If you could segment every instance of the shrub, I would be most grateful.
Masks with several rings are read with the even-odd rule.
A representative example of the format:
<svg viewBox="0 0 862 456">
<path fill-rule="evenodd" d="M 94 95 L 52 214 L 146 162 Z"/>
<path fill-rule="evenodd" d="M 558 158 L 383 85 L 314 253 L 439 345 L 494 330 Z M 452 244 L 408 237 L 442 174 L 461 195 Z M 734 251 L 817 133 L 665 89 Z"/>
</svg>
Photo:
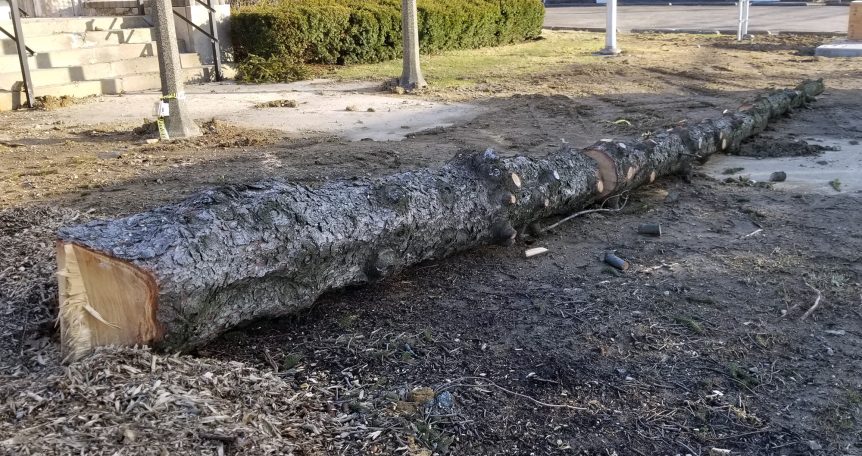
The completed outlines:
<svg viewBox="0 0 862 456">
<path fill-rule="evenodd" d="M 398 58 L 401 54 L 401 0 L 270 0 L 262 3 L 237 7 L 232 19 L 233 41 L 237 58 L 240 62 L 240 73 L 258 78 L 279 75 L 276 80 L 286 80 L 285 76 L 293 77 L 298 63 L 329 64 L 371 63 Z M 473 48 L 506 44 L 539 37 L 544 15 L 542 0 L 419 0 L 418 16 L 421 51 L 427 53 L 450 49 Z"/>
<path fill-rule="evenodd" d="M 311 76 L 311 72 L 304 64 L 296 62 L 277 56 L 266 58 L 254 55 L 250 55 L 238 64 L 236 78 L 241 81 L 254 83 L 271 82 L 291 82 L 306 79 Z"/>
</svg>

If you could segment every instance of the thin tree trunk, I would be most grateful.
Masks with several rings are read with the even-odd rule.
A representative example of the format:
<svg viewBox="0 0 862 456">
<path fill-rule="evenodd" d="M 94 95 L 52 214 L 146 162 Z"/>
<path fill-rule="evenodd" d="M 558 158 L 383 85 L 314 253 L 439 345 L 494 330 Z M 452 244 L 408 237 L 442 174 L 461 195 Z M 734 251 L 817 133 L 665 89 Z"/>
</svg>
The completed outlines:
<svg viewBox="0 0 862 456">
<path fill-rule="evenodd" d="M 255 319 L 285 315 L 309 307 L 322 292 L 355 283 L 376 281 L 411 265 L 486 244 L 511 242 L 519 229 L 536 220 L 573 211 L 677 171 L 713 153 L 737 148 L 742 140 L 763 130 L 769 120 L 800 106 L 824 89 L 821 81 L 806 81 L 794 90 L 775 91 L 717 119 L 654 134 L 648 139 L 632 143 L 601 141 L 584 150 L 565 149 L 540 159 L 521 156 L 502 158 L 490 150 L 476 154 L 461 154 L 439 169 L 424 169 L 373 179 L 331 181 L 316 187 L 274 181 L 206 190 L 185 201 L 121 219 L 98 221 L 62 229 L 59 233 L 60 316 L 63 346 L 73 359 L 99 344 L 154 344 L 174 350 L 196 346 L 241 323 Z"/>
<path fill-rule="evenodd" d="M 400 80 L 400 86 L 407 90 L 412 90 L 425 87 L 427 86 L 420 67 L 417 2 L 416 0 L 402 0 L 402 20 L 403 52 L 403 68 Z"/>
</svg>

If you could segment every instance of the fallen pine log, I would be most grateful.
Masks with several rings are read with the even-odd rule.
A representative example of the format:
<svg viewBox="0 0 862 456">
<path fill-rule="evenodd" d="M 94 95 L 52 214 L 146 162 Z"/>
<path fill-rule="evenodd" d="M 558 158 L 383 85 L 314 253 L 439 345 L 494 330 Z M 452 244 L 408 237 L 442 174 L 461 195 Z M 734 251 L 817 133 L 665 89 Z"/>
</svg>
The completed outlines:
<svg viewBox="0 0 862 456">
<path fill-rule="evenodd" d="M 413 264 L 486 244 L 512 242 L 520 228 L 542 218 L 568 213 L 675 172 L 715 152 L 736 149 L 742 140 L 763 130 L 768 121 L 806 103 L 825 89 L 821 81 L 805 81 L 795 89 L 772 91 L 720 118 L 662 132 L 634 144 L 603 140 L 583 150 L 564 149 L 541 159 L 518 156 L 502 159 L 490 150 L 477 154 L 460 154 L 440 169 L 422 169 L 381 178 L 334 181 L 315 187 L 273 181 L 206 190 L 182 202 L 116 220 L 97 221 L 60 229 L 58 247 L 61 337 L 65 352 L 70 359 L 79 358 L 95 346 L 110 344 L 149 344 L 171 349 L 189 349 L 245 321 L 288 314 L 310 306 L 321 293 L 353 283 L 376 281 Z"/>
</svg>

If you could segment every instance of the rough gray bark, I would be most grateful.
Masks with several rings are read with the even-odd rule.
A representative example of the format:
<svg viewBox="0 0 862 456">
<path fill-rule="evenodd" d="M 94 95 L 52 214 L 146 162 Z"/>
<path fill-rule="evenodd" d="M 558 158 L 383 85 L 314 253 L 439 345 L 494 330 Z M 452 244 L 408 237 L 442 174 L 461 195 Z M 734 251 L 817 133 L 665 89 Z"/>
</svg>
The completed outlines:
<svg viewBox="0 0 862 456">
<path fill-rule="evenodd" d="M 202 135 L 201 131 L 189 114 L 186 102 L 184 88 L 184 75 L 182 70 L 174 21 L 174 14 L 171 0 L 153 0 L 152 4 L 156 23 L 156 39 L 162 91 L 162 95 L 166 97 L 169 108 L 169 115 L 165 120 L 167 132 L 171 139 L 192 137 Z"/>
<path fill-rule="evenodd" d="M 375 281 L 424 260 L 439 258 L 480 245 L 511 242 L 517 230 L 536 220 L 567 213 L 680 170 L 717 151 L 736 149 L 742 140 L 763 130 L 769 120 L 800 106 L 824 89 L 821 81 L 806 81 L 794 90 L 775 91 L 717 119 L 660 132 L 643 141 L 629 143 L 602 141 L 584 150 L 565 149 L 540 159 L 517 156 L 503 159 L 490 150 L 476 154 L 462 153 L 440 169 L 422 169 L 381 178 L 334 181 L 316 187 L 273 181 L 207 190 L 185 201 L 121 219 L 97 221 L 60 230 L 61 246 L 71 244 L 128 264 L 152 278 L 158 334 L 136 341 L 182 350 L 204 342 L 245 321 L 288 314 L 310 306 L 321 293 L 350 284 Z"/>
<path fill-rule="evenodd" d="M 402 25 L 403 47 L 403 69 L 399 84 L 402 87 L 407 90 L 412 90 L 425 87 L 427 86 L 420 67 L 417 2 L 416 0 L 402 0 Z"/>
</svg>

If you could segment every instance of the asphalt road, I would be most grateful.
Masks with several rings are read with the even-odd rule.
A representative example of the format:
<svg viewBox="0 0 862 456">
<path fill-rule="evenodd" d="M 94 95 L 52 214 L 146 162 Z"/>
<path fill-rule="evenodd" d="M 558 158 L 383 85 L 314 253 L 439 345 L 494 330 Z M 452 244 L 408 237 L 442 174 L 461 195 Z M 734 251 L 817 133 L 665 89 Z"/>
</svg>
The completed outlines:
<svg viewBox="0 0 862 456">
<path fill-rule="evenodd" d="M 680 6 L 650 5 L 648 6 L 620 6 L 618 14 L 619 30 L 626 32 L 636 29 L 679 29 L 708 31 L 715 30 L 736 30 L 738 14 L 736 6 Z M 749 31 L 754 32 L 807 32 L 846 33 L 848 25 L 848 8 L 843 6 L 765 6 L 753 5 L 751 9 Z M 602 5 L 590 6 L 564 7 L 548 7 L 546 11 L 545 27 L 603 28 L 605 24 L 605 16 L 606 8 Z"/>
</svg>

